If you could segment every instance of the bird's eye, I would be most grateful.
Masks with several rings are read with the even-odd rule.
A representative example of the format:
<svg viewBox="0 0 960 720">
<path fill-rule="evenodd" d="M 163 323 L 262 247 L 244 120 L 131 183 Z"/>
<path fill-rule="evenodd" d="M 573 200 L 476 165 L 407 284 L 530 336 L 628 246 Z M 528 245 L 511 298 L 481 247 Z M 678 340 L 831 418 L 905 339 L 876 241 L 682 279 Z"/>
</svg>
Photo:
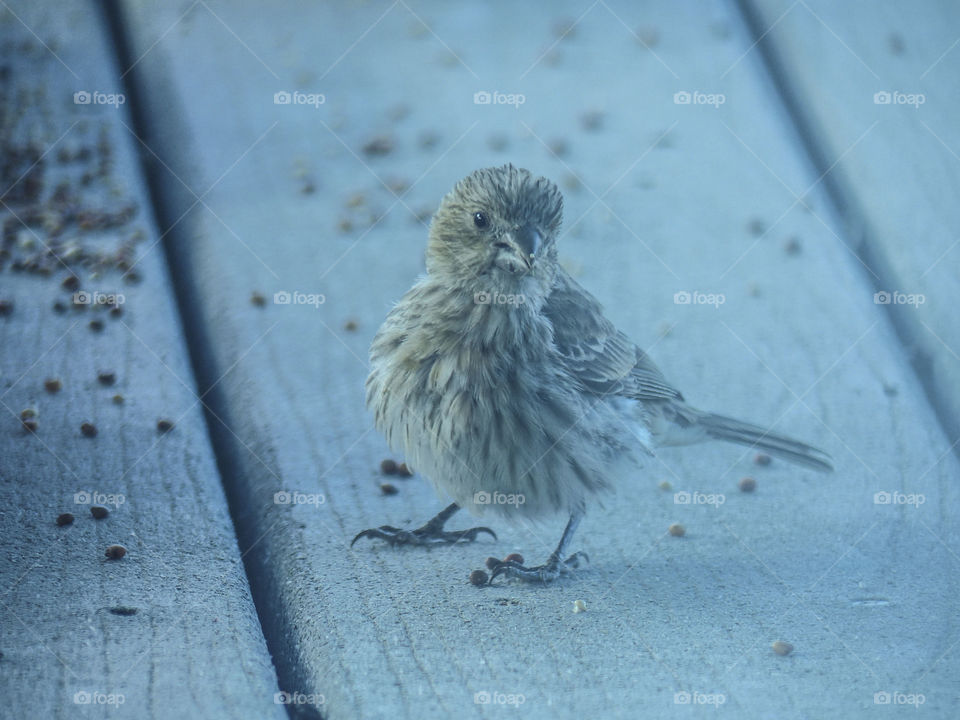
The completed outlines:
<svg viewBox="0 0 960 720">
<path fill-rule="evenodd" d="M 486 228 L 489 224 L 487 217 L 484 212 L 476 212 L 473 216 L 474 223 L 476 227 L 481 229 Z"/>
</svg>

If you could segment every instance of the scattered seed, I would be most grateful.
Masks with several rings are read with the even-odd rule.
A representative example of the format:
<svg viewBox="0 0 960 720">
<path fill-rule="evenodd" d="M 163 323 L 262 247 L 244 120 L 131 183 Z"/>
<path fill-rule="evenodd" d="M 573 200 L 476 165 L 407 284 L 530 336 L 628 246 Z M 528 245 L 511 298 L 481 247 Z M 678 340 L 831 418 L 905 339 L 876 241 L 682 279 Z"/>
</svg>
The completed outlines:
<svg viewBox="0 0 960 720">
<path fill-rule="evenodd" d="M 658 45 L 660 38 L 658 30 L 655 28 L 647 26 L 641 26 L 636 31 L 636 35 L 637 41 L 647 48 L 652 48 Z"/>
<path fill-rule="evenodd" d="M 61 513 L 56 519 L 56 524 L 61 527 L 65 526 L 70 525 L 74 522 L 74 515 L 71 513 Z"/>
<path fill-rule="evenodd" d="M 166 433 L 169 432 L 173 429 L 174 425 L 173 421 L 166 419 L 160 419 L 157 423 L 157 430 L 162 433 Z"/>
<path fill-rule="evenodd" d="M 116 380 L 116 374 L 112 371 L 102 371 L 98 373 L 98 381 L 103 385 L 109 386 L 114 384 Z"/>
<path fill-rule="evenodd" d="M 414 473 L 410 470 L 405 462 L 398 464 L 397 471 L 397 475 L 401 477 L 406 478 L 412 477 Z"/>
<path fill-rule="evenodd" d="M 794 647 L 791 643 L 777 639 L 771 646 L 774 652 L 781 656 L 789 655 L 793 651 Z"/>
<path fill-rule="evenodd" d="M 261 293 L 257 291 L 252 291 L 250 298 L 250 302 L 255 306 L 260 307 L 264 307 L 266 304 L 266 297 Z"/>
<path fill-rule="evenodd" d="M 563 18 L 553 23 L 553 34 L 559 39 L 572 38 L 575 33 L 576 20 L 569 18 Z"/>
<path fill-rule="evenodd" d="M 127 550 L 124 546 L 117 544 L 107 546 L 105 554 L 108 559 L 115 560 L 121 559 L 127 554 Z"/>
<path fill-rule="evenodd" d="M 301 194 L 313 194 L 316 190 L 315 183 L 311 180 L 306 180 L 301 187 Z"/>
<path fill-rule="evenodd" d="M 381 461 L 380 467 L 381 471 L 384 475 L 393 475 L 397 473 L 398 465 L 393 459 L 388 458 Z"/>
<path fill-rule="evenodd" d="M 366 203 L 366 195 L 362 192 L 354 192 L 347 200 L 345 205 L 349 208 L 355 208 L 364 206 Z"/>
<path fill-rule="evenodd" d="M 88 422 L 82 423 L 80 428 L 82 434 L 86 437 L 91 438 L 96 436 L 98 431 L 95 425 Z"/>
<path fill-rule="evenodd" d="M 345 234 L 351 232 L 353 229 L 353 222 L 349 219 L 343 218 L 338 221 L 337 225 L 337 229 L 341 232 Z"/>
<path fill-rule="evenodd" d="M 344 325 L 344 330 L 351 332 L 356 331 L 358 326 L 357 322 L 351 319 L 346 321 Z"/>
<path fill-rule="evenodd" d="M 380 135 L 369 140 L 362 148 L 364 153 L 370 156 L 381 156 L 386 155 L 393 151 L 394 147 L 394 141 L 390 136 L 384 135 Z"/>
<path fill-rule="evenodd" d="M 80 282 L 79 278 L 75 275 L 72 274 L 65 277 L 61 283 L 61 285 L 64 289 L 72 292 L 77 290 L 79 288 Z"/>
<path fill-rule="evenodd" d="M 889 50 L 892 55 L 903 55 L 905 48 L 903 37 L 897 33 L 893 33 L 888 36 L 888 44 Z"/>
<path fill-rule="evenodd" d="M 665 480 L 660 482 L 658 486 L 660 490 L 667 492 L 668 491 L 672 490 L 672 484 L 668 481 Z"/>
<path fill-rule="evenodd" d="M 112 398 L 112 402 L 115 404 L 123 404 L 125 400 L 124 396 L 121 394 L 115 394 Z"/>
<path fill-rule="evenodd" d="M 758 237 L 764 234 L 766 230 L 766 224 L 761 218 L 752 218 L 747 225 L 747 229 L 750 234 Z"/>
<path fill-rule="evenodd" d="M 488 569 L 492 570 L 496 568 L 500 564 L 500 560 L 496 558 L 491 556 L 485 560 L 485 565 Z"/>
<path fill-rule="evenodd" d="M 580 122 L 581 126 L 584 130 L 593 132 L 601 129 L 604 121 L 604 112 L 597 110 L 585 112 L 581 117 Z"/>
<path fill-rule="evenodd" d="M 66 305 L 60 300 L 56 300 L 53 305 L 53 309 L 56 313 L 61 314 L 65 313 L 67 309 Z"/>
<path fill-rule="evenodd" d="M 509 145 L 509 140 L 506 135 L 497 133 L 488 137 L 487 144 L 490 150 L 497 152 L 504 151 Z"/>
<path fill-rule="evenodd" d="M 477 587 L 486 585 L 488 581 L 488 576 L 486 572 L 478 569 L 471 572 L 469 578 L 470 583 Z"/>
<path fill-rule="evenodd" d="M 97 332 L 101 332 L 104 328 L 104 324 L 102 320 L 97 317 L 89 322 L 89 327 L 91 331 Z"/>
<path fill-rule="evenodd" d="M 410 182 L 404 178 L 391 178 L 387 183 L 388 188 L 395 194 L 399 195 L 404 193 L 410 186 Z"/>
<path fill-rule="evenodd" d="M 61 381 L 57 378 L 47 378 L 44 382 L 44 386 L 46 391 L 50 393 L 56 393 L 60 391 L 62 386 Z"/>
<path fill-rule="evenodd" d="M 14 304 L 13 300 L 7 299 L 0 299 L 0 315 L 5 316 L 10 315 L 14 308 Z"/>
<path fill-rule="evenodd" d="M 757 453 L 754 457 L 754 463 L 761 466 L 767 466 L 771 464 L 772 458 L 768 455 L 764 453 Z"/>
<path fill-rule="evenodd" d="M 394 495 L 399 492 L 396 486 L 390 483 L 380 483 L 380 489 L 383 495 Z"/>
<path fill-rule="evenodd" d="M 569 172 L 564 175 L 562 182 L 565 189 L 572 192 L 579 192 L 582 188 L 582 184 L 578 176 L 574 172 Z"/>
<path fill-rule="evenodd" d="M 122 606 L 117 606 L 108 609 L 111 614 L 122 616 L 131 616 L 137 614 L 138 609 L 134 607 Z"/>
<path fill-rule="evenodd" d="M 568 143 L 562 139 L 554 139 L 548 143 L 548 150 L 554 155 L 558 157 L 563 157 L 567 155 L 569 151 Z"/>
<path fill-rule="evenodd" d="M 37 412 L 35 408 L 26 408 L 21 411 L 20 416 L 21 420 L 26 420 L 34 418 L 37 416 Z"/>
<path fill-rule="evenodd" d="M 115 305 L 109 308 L 109 312 L 110 316 L 115 318 L 120 317 L 123 313 L 123 309 L 120 305 Z"/>
<path fill-rule="evenodd" d="M 515 562 L 521 565 L 524 563 L 524 559 L 522 555 L 518 553 L 511 553 L 504 558 L 504 562 Z"/>
<path fill-rule="evenodd" d="M 784 251 L 789 255 L 798 255 L 801 251 L 801 241 L 796 237 L 790 237 L 784 244 Z"/>
<path fill-rule="evenodd" d="M 33 433 L 37 432 L 38 424 L 36 420 L 31 418 L 22 421 L 22 425 L 26 431 Z"/>
<path fill-rule="evenodd" d="M 421 133 L 418 139 L 418 145 L 423 149 L 427 150 L 433 148 L 439 142 L 440 137 L 436 132 L 428 130 Z"/>
<path fill-rule="evenodd" d="M 587 608 L 583 600 L 578 599 L 573 602 L 573 612 L 578 613 L 585 612 Z"/>
<path fill-rule="evenodd" d="M 91 514 L 94 518 L 99 520 L 104 519 L 109 516 L 109 511 L 106 507 L 98 505 L 91 505 L 90 510 Z"/>
<path fill-rule="evenodd" d="M 685 534 L 685 529 L 683 525 L 679 524 L 673 524 L 669 526 L 668 531 L 671 536 L 678 537 L 683 537 Z"/>
<path fill-rule="evenodd" d="M 738 486 L 741 492 L 753 492 L 756 488 L 756 480 L 751 477 L 744 477 L 739 481 Z"/>
</svg>

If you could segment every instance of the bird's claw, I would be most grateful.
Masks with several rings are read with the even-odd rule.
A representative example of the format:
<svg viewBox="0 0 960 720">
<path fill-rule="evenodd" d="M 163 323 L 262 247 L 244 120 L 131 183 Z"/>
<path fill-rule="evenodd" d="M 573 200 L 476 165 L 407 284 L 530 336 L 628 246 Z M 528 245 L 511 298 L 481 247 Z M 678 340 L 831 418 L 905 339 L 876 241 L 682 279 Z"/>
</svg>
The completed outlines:
<svg viewBox="0 0 960 720">
<path fill-rule="evenodd" d="M 458 531 L 444 531 L 440 528 L 432 527 L 428 524 L 418 529 L 410 531 L 388 526 L 368 529 L 356 534 L 351 543 L 351 547 L 361 538 L 366 537 L 382 539 L 392 546 L 405 545 L 418 545 L 422 546 L 455 544 L 459 542 L 473 542 L 481 532 L 487 533 L 496 541 L 497 537 L 493 530 L 487 527 L 476 527 Z"/>
<path fill-rule="evenodd" d="M 589 558 L 585 552 L 579 551 L 561 561 L 557 555 L 552 555 L 545 564 L 529 568 L 515 561 L 498 561 L 492 568 L 489 584 L 499 575 L 524 581 L 545 584 L 549 583 L 579 567 L 581 559 L 589 563 Z"/>
</svg>

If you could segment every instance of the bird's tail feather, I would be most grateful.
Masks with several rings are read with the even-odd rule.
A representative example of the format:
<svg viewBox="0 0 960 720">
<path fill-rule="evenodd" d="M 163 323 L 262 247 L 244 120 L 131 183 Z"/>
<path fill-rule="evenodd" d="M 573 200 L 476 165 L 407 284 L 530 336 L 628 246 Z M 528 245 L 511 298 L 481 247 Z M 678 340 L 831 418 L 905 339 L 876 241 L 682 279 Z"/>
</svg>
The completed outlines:
<svg viewBox="0 0 960 720">
<path fill-rule="evenodd" d="M 710 413 L 705 413 L 698 418 L 697 424 L 712 438 L 753 447 L 790 461 L 824 472 L 831 472 L 833 468 L 830 456 L 821 450 L 794 439 L 774 433 L 764 428 L 721 415 Z"/>
</svg>

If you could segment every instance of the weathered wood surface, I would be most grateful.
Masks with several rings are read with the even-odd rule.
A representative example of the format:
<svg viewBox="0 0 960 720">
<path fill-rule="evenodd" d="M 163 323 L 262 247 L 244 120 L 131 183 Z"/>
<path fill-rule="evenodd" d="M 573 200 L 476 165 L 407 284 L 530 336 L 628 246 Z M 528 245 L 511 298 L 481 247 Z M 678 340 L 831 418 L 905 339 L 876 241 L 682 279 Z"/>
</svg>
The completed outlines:
<svg viewBox="0 0 960 720">
<path fill-rule="evenodd" d="M 897 329 L 953 443 L 960 435 L 960 327 L 953 313 L 960 291 L 960 145 L 960 125 L 956 122 L 960 89 L 960 12 L 956 3 L 942 0 L 925 0 L 906 9 L 900 3 L 859 1 L 837 3 L 814 0 L 792 4 L 787 0 L 743 0 L 759 34 L 765 33 L 761 46 L 778 75 L 808 142 L 815 148 L 819 173 L 823 172 L 842 209 L 847 245 L 861 257 L 865 272 L 897 325 Z"/>
<path fill-rule="evenodd" d="M 12 2 L 0 9 L 3 170 L 0 216 L 4 233 L 0 299 L 14 301 L 13 309 L 0 320 L 0 718 L 187 718 L 285 717 L 282 706 L 275 703 L 276 679 L 253 604 L 198 398 L 152 209 L 136 158 L 140 151 L 126 106 L 100 104 L 93 93 L 116 94 L 124 91 L 98 3 L 61 4 Z M 92 304 L 74 304 L 73 292 L 60 284 L 75 271 L 81 292 L 123 295 L 120 317 Z M 125 283 L 116 251 L 125 245 L 141 283 Z M 77 261 L 98 251 L 110 256 L 97 273 Z M 37 411 L 35 434 L 22 428 L 19 413 L 28 407 Z M 129 550 L 121 560 L 107 560 L 105 548 L 118 542 Z M 97 501 L 109 506 L 109 517 L 95 521 L 89 507 Z M 13 269 L 36 258 L 52 272 Z M 161 417 L 176 422 L 169 434 L 157 432 Z M 58 514 L 73 513 L 73 525 L 57 526 Z M 96 438 L 81 434 L 84 421 L 97 426 Z M 46 379 L 60 379 L 60 392 L 47 392 Z M 74 104 L 74 92 L 87 92 L 90 104 Z M 54 246 L 62 262 L 44 256 Z M 64 314 L 53 311 L 55 300 L 64 304 Z M 89 327 L 91 320 L 103 323 L 99 333 Z"/>
<path fill-rule="evenodd" d="M 943 717 L 957 703 L 957 462 L 862 265 L 846 248 L 855 243 L 809 164 L 751 36 L 732 6 L 566 5 L 543 11 L 503 6 L 445 9 L 441 4 L 281 5 L 269 13 L 220 1 L 175 6 L 137 2 L 121 6 L 143 132 L 164 217 L 169 219 L 174 279 L 210 407 L 210 426 L 253 587 L 284 687 L 324 697 L 328 717 L 496 717 L 522 696 L 524 717 L 673 717 L 681 705 L 720 700 L 729 717 L 827 717 L 875 711 L 875 693 L 923 694 L 918 716 Z M 486 555 L 518 551 L 537 562 L 553 548 L 564 519 L 528 529 L 497 525 L 500 541 L 427 552 L 348 544 L 355 532 L 370 525 L 421 523 L 444 504 L 420 478 L 394 481 L 401 493 L 383 497 L 377 465 L 388 453 L 363 407 L 366 348 L 387 310 L 421 272 L 425 226 L 414 217 L 430 211 L 453 182 L 475 168 L 509 160 L 559 180 L 568 196 L 562 258 L 694 403 L 787 430 L 829 450 L 838 462 L 834 476 L 819 476 L 778 463 L 761 469 L 739 448 L 712 446 L 662 451 L 606 509 L 593 508 L 574 543 L 594 560 L 577 578 L 544 589 L 512 585 L 477 590 L 465 581 Z M 724 494 L 720 507 L 678 504 L 657 485 L 665 479 L 678 491 Z M 322 306 L 273 304 L 273 292 L 323 293 Z M 676 292 L 723 293 L 721 307 L 674 304 Z M 474 103 L 474 92 L 523 93 L 520 107 Z M 875 493 L 895 491 L 924 497 L 921 506 L 875 504 Z M 274 104 L 275 92 L 324 94 L 323 105 Z M 721 94 L 722 106 L 674 102 L 680 92 Z M 757 493 L 740 494 L 735 482 L 746 473 L 758 477 Z M 393 139 L 385 155 L 363 151 L 379 135 Z M 794 654 L 780 658 L 769 647 L 778 638 L 795 644 Z M 276 503 L 275 493 L 293 491 L 314 502 Z M 671 521 L 687 526 L 684 539 L 666 535 Z M 249 303 L 253 289 L 269 299 L 264 308 Z M 573 599 L 585 600 L 587 613 L 572 614 Z M 560 41 L 558 28 L 576 24 Z"/>
</svg>

